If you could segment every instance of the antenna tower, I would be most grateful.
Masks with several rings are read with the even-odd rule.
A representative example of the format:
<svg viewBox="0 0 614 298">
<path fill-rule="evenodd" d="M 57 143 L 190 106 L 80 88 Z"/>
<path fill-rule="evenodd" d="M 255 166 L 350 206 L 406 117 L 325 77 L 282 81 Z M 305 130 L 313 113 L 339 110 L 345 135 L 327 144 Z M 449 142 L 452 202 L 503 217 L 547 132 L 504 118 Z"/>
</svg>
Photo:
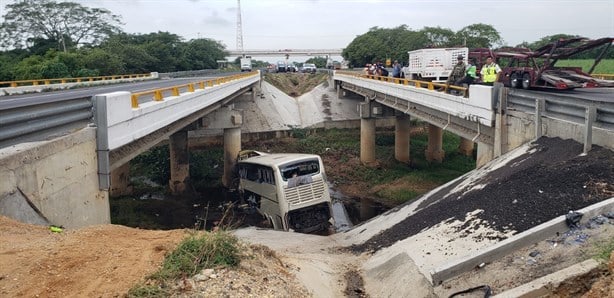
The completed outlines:
<svg viewBox="0 0 614 298">
<path fill-rule="evenodd" d="M 237 14 L 236 35 L 236 47 L 237 51 L 241 52 L 245 51 L 243 49 L 243 45 L 242 26 L 241 13 L 240 0 L 237 0 Z"/>
</svg>

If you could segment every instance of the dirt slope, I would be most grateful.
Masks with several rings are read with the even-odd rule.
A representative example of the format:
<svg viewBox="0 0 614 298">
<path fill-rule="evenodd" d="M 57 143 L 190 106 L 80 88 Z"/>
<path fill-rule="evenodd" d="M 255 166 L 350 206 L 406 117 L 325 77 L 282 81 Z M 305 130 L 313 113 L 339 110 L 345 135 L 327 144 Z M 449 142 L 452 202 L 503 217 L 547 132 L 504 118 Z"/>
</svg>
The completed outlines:
<svg viewBox="0 0 614 298">
<path fill-rule="evenodd" d="M 161 263 L 166 253 L 173 249 L 184 236 L 184 232 L 180 230 L 170 231 L 156 231 L 142 230 L 113 225 L 94 226 L 74 231 L 68 230 L 62 233 L 53 233 L 46 227 L 23 224 L 0 215 L 0 296 L 7 297 L 114 297 L 123 295 L 136 283 L 146 275 L 154 272 Z"/>
</svg>

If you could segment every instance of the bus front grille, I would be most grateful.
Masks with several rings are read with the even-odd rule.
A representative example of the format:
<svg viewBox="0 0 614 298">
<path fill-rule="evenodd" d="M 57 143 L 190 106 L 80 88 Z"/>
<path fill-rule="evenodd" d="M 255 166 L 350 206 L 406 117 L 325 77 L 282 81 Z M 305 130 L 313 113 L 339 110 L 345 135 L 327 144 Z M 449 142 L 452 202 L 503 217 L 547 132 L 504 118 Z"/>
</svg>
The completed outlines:
<svg viewBox="0 0 614 298">
<path fill-rule="evenodd" d="M 296 205 L 318 200 L 322 198 L 324 194 L 326 185 L 323 180 L 317 180 L 312 183 L 298 186 L 290 188 L 286 188 L 284 191 L 286 199 L 291 205 Z"/>
</svg>

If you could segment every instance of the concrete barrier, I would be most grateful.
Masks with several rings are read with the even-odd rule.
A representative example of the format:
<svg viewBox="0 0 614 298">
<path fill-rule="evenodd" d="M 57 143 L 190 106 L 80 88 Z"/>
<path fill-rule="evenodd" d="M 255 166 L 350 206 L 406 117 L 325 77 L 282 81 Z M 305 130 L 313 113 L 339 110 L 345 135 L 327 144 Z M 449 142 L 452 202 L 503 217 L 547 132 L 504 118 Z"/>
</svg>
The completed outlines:
<svg viewBox="0 0 614 298">
<path fill-rule="evenodd" d="M 590 259 L 545 276 L 523 285 L 509 290 L 494 296 L 497 298 L 519 298 L 542 297 L 549 297 L 555 294 L 551 291 L 555 289 L 570 278 L 579 277 L 588 274 L 599 267 L 600 263 L 593 259 Z"/>
<path fill-rule="evenodd" d="M 0 149 L 0 214 L 28 223 L 61 225 L 68 228 L 76 228 L 90 225 L 110 223 L 110 214 L 108 192 L 99 190 L 96 148 L 96 128 L 85 128 L 70 134 L 47 141 L 26 143 Z"/>
<path fill-rule="evenodd" d="M 72 89 L 72 88 L 81 87 L 113 84 L 158 79 L 158 72 L 152 72 L 150 77 L 132 78 L 109 80 L 85 81 L 80 82 L 66 83 L 62 84 L 62 83 L 43 85 L 37 85 L 14 87 L 10 87 L 0 88 L 0 96 L 11 95 L 15 95 L 29 93 L 38 93 L 46 91 Z"/>
<path fill-rule="evenodd" d="M 534 243 L 544 240 L 557 234 L 567 231 L 568 227 L 565 222 L 565 216 L 563 215 L 511 237 L 492 246 L 477 252 L 461 259 L 452 261 L 437 268 L 431 272 L 431 277 L 434 286 L 440 284 L 445 280 L 449 279 L 477 267 L 480 263 L 488 263 L 500 258 L 516 250 Z M 611 198 L 577 211 L 583 214 L 581 223 L 586 223 L 587 220 L 601 214 L 614 211 L 614 198 Z"/>
</svg>

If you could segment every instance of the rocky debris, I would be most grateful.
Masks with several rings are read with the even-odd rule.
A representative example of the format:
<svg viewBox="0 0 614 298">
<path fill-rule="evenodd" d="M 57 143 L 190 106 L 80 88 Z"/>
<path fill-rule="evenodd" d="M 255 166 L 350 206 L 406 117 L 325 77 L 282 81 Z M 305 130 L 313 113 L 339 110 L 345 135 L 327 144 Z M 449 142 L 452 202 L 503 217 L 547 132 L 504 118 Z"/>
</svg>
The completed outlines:
<svg viewBox="0 0 614 298">
<path fill-rule="evenodd" d="M 286 264 L 277 257 L 276 253 L 265 246 L 259 245 L 242 245 L 243 257 L 237 268 L 230 268 L 204 269 L 193 277 L 177 281 L 174 287 L 172 297 L 309 297 L 309 293 L 291 272 L 293 268 Z"/>
<path fill-rule="evenodd" d="M 433 194 L 420 205 L 416 213 L 363 243 L 348 248 L 357 253 L 369 251 L 373 252 L 407 238 L 443 222 L 464 222 L 465 224 L 457 228 L 457 232 L 467 231 L 466 236 L 483 226 L 500 233 L 491 236 L 500 240 L 538 225 L 570 211 L 577 210 L 609 198 L 614 191 L 614 151 L 595 146 L 587 155 L 581 155 L 584 146 L 572 140 L 544 137 L 535 142 L 529 150 L 501 167 L 493 170 L 479 178 L 470 185 L 450 193 L 454 189 L 461 185 L 461 181 Z M 468 220 L 468 216 L 475 217 Z"/>
</svg>

